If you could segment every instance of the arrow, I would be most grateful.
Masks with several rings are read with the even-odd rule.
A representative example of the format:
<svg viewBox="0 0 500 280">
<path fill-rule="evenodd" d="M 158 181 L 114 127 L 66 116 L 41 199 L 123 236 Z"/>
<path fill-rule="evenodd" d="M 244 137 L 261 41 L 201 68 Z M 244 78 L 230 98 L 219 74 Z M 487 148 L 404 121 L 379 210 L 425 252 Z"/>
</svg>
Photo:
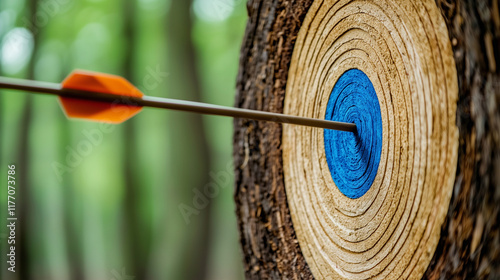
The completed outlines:
<svg viewBox="0 0 500 280">
<path fill-rule="evenodd" d="M 356 132 L 356 124 L 303 117 L 246 109 L 214 105 L 204 103 L 164 98 L 150 97 L 146 96 L 123 77 L 102 73 L 74 70 L 61 84 L 0 77 L 0 88 L 28 91 L 33 93 L 50 94 L 59 96 L 60 102 L 65 113 L 69 118 L 77 118 L 118 124 L 123 122 L 137 114 L 144 107 L 150 107 L 184 111 L 202 114 L 215 115 L 292 124 L 351 132 Z"/>
</svg>

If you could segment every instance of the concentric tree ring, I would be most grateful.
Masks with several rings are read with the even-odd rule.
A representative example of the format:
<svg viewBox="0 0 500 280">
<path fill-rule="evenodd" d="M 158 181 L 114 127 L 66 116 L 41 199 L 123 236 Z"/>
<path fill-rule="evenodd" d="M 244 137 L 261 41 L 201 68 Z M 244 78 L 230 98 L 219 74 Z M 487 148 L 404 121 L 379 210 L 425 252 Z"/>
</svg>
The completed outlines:
<svg viewBox="0 0 500 280">
<path fill-rule="evenodd" d="M 383 0 L 378 1 L 315 1 L 309 11 L 299 33 L 291 63 L 285 99 L 285 113 L 314 118 L 325 118 L 332 91 L 342 75 L 354 69 L 365 74 L 373 86 L 380 106 L 381 147 L 376 173 L 367 189 L 355 195 L 349 195 L 342 189 L 349 186 L 349 181 L 340 183 L 341 179 L 335 179 L 328 164 L 328 141 L 337 134 L 314 128 L 284 125 L 283 154 L 286 190 L 293 222 L 302 251 L 316 278 L 380 279 L 420 278 L 429 264 L 439 239 L 440 229 L 447 212 L 456 170 L 458 142 L 458 131 L 455 123 L 457 92 L 457 81 L 454 62 L 445 24 L 434 1 L 397 1 Z M 365 100 L 360 95 L 355 98 L 344 98 L 346 108 L 362 107 Z M 347 163 L 336 167 L 346 169 Z M 352 146 L 344 149 L 355 151 Z M 339 170 L 345 173 L 353 170 Z M 349 144 L 347 140 L 339 143 Z"/>
</svg>

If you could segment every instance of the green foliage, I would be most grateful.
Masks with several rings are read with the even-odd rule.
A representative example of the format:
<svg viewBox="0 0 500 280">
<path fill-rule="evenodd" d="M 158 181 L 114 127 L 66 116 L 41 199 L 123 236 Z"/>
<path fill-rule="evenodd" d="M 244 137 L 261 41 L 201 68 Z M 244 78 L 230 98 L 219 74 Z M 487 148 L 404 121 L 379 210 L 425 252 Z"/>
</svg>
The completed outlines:
<svg viewBox="0 0 500 280">
<path fill-rule="evenodd" d="M 205 279 L 238 279 L 243 277 L 232 194 L 233 190 L 233 173 L 226 168 L 232 161 L 232 119 L 217 117 L 203 117 L 204 134 L 200 140 L 193 131 L 195 118 L 188 114 L 155 109 L 145 109 L 130 122 L 135 134 L 128 136 L 124 124 L 105 132 L 100 124 L 66 119 L 53 96 L 33 96 L 3 89 L 0 93 L 0 172 L 6 174 L 7 164 L 22 164 L 26 173 L 17 188 L 19 198 L 18 211 L 25 210 L 26 236 L 24 244 L 28 251 L 28 258 L 24 260 L 24 273 L 31 279 L 117 279 L 118 275 L 147 275 L 148 279 L 190 279 L 186 271 L 200 268 L 200 244 L 208 244 L 204 257 L 208 267 Z M 77 0 L 38 0 L 36 9 L 37 17 L 33 18 L 27 2 L 10 0 L 0 2 L 0 57 L 27 57 L 30 64 L 8 66 L 5 59 L 0 60 L 0 74 L 13 77 L 28 78 L 31 72 L 36 80 L 59 82 L 73 69 L 83 69 L 124 75 L 130 66 L 132 82 L 148 95 L 182 98 L 192 95 L 188 92 L 170 92 L 190 88 L 187 83 L 198 83 L 201 90 L 200 101 L 233 106 L 240 47 L 246 20 L 245 4 L 238 0 L 196 0 L 191 12 L 193 25 L 191 30 L 181 25 L 173 27 L 190 36 L 194 46 L 197 81 L 186 72 L 177 79 L 173 72 L 185 66 L 186 57 L 175 57 L 169 50 L 175 50 L 177 42 L 170 39 L 168 20 L 175 11 L 170 1 L 152 0 L 123 1 Z M 191 216 L 188 224 L 178 207 L 182 204 L 193 206 L 194 191 L 213 183 L 219 188 L 209 207 L 196 209 L 200 214 Z M 14 28 L 26 28 L 34 36 L 22 39 L 29 43 L 36 39 L 32 52 L 15 53 L 19 48 L 9 48 L 6 38 Z M 1 229 L 2 275 L 7 277 L 5 266 L 6 230 Z M 0 218 L 5 222 L 7 205 L 6 190 L 0 191 Z M 170 74 L 156 81 L 154 85 L 146 77 L 156 69 Z M 205 151 L 209 156 L 208 175 L 198 157 Z M 124 30 L 130 19 L 133 23 L 133 43 Z M 125 65 L 129 45 L 133 45 L 132 66 Z M 229 179 L 218 182 L 209 174 L 223 174 Z M 133 18 L 125 17 L 126 4 L 131 6 Z M 133 241 L 129 224 L 138 227 Z M 22 135 L 27 135 L 27 146 L 23 146 Z M 132 186 L 133 197 L 126 188 L 127 183 Z M 27 110 L 29 114 L 26 125 L 22 124 Z M 208 219 L 209 227 L 205 226 L 201 217 Z M 33 106 L 26 108 L 28 98 Z M 24 160 L 22 150 L 28 151 Z"/>
</svg>

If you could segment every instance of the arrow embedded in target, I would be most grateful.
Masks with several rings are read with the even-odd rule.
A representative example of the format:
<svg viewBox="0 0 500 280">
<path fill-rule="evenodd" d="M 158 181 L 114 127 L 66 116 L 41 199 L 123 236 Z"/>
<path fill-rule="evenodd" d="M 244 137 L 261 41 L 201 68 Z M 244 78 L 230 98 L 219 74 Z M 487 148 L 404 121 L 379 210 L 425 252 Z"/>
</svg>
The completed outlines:
<svg viewBox="0 0 500 280">
<path fill-rule="evenodd" d="M 202 114 L 215 115 L 292 124 L 352 132 L 356 132 L 356 125 L 352 123 L 339 122 L 274 113 L 255 110 L 221 106 L 197 102 L 146 96 L 128 81 L 122 77 L 114 75 L 78 70 L 74 70 L 61 84 L 0 77 L 0 88 L 28 91 L 33 93 L 50 94 L 59 96 L 60 102 L 65 113 L 69 118 L 75 118 L 119 124 L 138 114 L 143 107 L 151 107 L 191 112 Z"/>
</svg>

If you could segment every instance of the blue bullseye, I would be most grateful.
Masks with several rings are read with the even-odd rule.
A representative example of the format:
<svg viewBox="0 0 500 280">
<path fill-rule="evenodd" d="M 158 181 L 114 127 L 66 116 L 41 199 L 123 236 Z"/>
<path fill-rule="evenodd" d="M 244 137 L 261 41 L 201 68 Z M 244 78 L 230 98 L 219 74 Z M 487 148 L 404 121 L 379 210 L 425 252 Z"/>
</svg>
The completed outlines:
<svg viewBox="0 0 500 280">
<path fill-rule="evenodd" d="M 382 146 L 382 120 L 379 102 L 373 85 L 365 73 L 357 69 L 351 69 L 342 74 L 336 83 L 329 98 L 325 116 L 327 120 L 355 123 L 357 127 L 357 133 L 345 132 L 327 129 L 324 130 L 324 143 L 327 162 L 332 177 L 339 190 L 346 196 L 352 199 L 360 198 L 369 190 L 375 178 L 380 161 Z"/>
</svg>

